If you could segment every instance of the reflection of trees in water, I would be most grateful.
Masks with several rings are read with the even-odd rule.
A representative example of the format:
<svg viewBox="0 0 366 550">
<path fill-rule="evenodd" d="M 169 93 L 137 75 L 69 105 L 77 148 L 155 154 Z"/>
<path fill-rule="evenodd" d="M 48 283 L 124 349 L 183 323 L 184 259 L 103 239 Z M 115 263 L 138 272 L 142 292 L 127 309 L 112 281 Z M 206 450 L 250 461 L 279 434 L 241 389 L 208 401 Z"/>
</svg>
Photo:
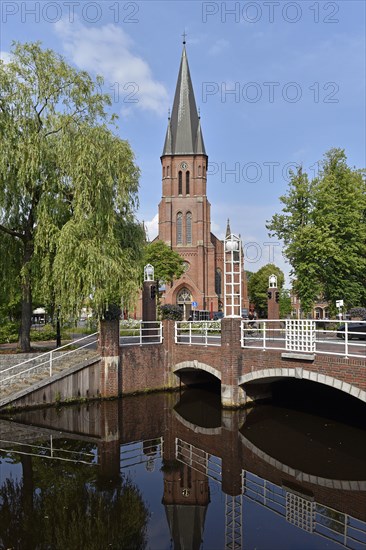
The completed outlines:
<svg viewBox="0 0 366 550">
<path fill-rule="evenodd" d="M 321 505 L 317 503 L 316 509 L 317 513 L 321 515 L 321 524 L 337 533 L 344 534 L 346 522 L 345 524 L 345 514 Z"/>
<path fill-rule="evenodd" d="M 99 550 L 103 548 L 119 549 L 124 548 L 141 549 L 146 547 L 146 527 L 149 514 L 138 488 L 127 478 L 120 478 L 117 483 L 111 481 L 109 488 L 103 482 L 103 490 L 98 490 L 99 486 L 96 467 L 75 465 L 42 459 L 35 460 L 30 457 L 22 457 L 23 473 L 23 480 L 19 482 L 11 478 L 6 480 L 0 488 L 0 547 L 25 550 L 30 549 L 42 549 Z"/>
</svg>

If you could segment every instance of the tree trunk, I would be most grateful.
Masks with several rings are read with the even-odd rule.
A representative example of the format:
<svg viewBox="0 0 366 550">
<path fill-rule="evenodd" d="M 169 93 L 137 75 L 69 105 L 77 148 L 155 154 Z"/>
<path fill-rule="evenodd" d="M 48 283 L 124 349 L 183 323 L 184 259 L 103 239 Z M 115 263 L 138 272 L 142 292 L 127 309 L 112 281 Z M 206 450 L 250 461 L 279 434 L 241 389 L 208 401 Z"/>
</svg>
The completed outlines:
<svg viewBox="0 0 366 550">
<path fill-rule="evenodd" d="M 24 249 L 22 283 L 21 323 L 19 335 L 19 346 L 22 352 L 30 352 L 30 331 L 31 327 L 32 305 L 31 275 L 29 265 L 33 252 L 33 245 L 31 241 L 26 241 L 24 244 Z"/>
</svg>

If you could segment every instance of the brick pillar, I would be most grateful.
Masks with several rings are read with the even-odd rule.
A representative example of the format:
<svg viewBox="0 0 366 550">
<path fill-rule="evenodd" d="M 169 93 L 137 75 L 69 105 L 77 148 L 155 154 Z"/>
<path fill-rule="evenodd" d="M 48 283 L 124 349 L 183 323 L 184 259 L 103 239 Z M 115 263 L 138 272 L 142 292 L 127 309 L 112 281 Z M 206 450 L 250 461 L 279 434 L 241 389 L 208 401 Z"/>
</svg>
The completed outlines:
<svg viewBox="0 0 366 550">
<path fill-rule="evenodd" d="M 142 302 L 142 319 L 145 321 L 156 321 L 156 297 L 158 290 L 158 282 L 154 281 L 144 281 L 143 285 Z"/>
<path fill-rule="evenodd" d="M 241 332 L 241 318 L 224 318 L 221 322 L 221 371 L 222 375 L 221 382 L 221 401 L 223 407 L 232 408 L 237 408 L 243 406 L 246 401 L 245 392 L 238 385 L 238 379 L 242 372 L 242 353 L 240 340 Z"/>
<path fill-rule="evenodd" d="M 101 396 L 107 398 L 114 397 L 118 397 L 121 392 L 121 374 L 119 352 L 119 320 L 108 321 L 104 320 L 100 322 L 100 335 L 99 346 L 101 357 L 101 375 L 100 386 Z"/>
<path fill-rule="evenodd" d="M 179 387 L 180 383 L 179 378 L 176 374 L 172 373 L 172 368 L 175 364 L 175 321 L 171 320 L 163 320 L 163 337 L 164 359 L 164 386 L 168 388 L 174 388 Z"/>
<path fill-rule="evenodd" d="M 232 496 L 236 496 L 242 494 L 242 453 L 241 455 L 242 446 L 239 440 L 239 431 L 242 419 L 241 411 L 222 411 L 222 433 L 220 442 L 222 450 L 222 491 L 227 494 Z"/>
<path fill-rule="evenodd" d="M 100 481 L 105 481 L 118 480 L 120 473 L 120 441 L 119 418 L 119 404 L 117 400 L 102 402 L 100 414 L 100 423 L 101 443 L 98 445 L 99 463 L 100 468 L 98 474 Z"/>
<path fill-rule="evenodd" d="M 279 300 L 279 289 L 276 287 L 269 287 L 267 291 L 268 295 L 268 316 L 267 314 L 268 319 L 278 319 L 280 318 L 280 314 L 279 301 L 276 300 L 276 296 L 277 296 Z M 269 328 L 273 328 L 272 326 Z"/>
</svg>

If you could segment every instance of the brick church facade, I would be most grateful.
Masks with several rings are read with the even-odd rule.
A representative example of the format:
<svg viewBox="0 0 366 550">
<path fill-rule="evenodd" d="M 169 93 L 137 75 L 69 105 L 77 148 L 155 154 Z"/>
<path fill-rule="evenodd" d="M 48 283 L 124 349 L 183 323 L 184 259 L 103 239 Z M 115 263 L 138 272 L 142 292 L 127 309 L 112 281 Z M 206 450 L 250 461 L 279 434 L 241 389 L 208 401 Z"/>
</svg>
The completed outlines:
<svg viewBox="0 0 366 550">
<path fill-rule="evenodd" d="M 162 196 L 159 206 L 159 231 L 157 239 L 162 240 L 183 257 L 186 267 L 185 272 L 180 279 L 174 281 L 172 286 L 167 285 L 161 299 L 162 304 L 179 304 L 184 312 L 184 318 L 188 318 L 193 302 L 198 303 L 195 309 L 213 312 L 222 310 L 224 301 L 224 242 L 216 237 L 211 231 L 211 206 L 207 197 L 207 170 L 208 158 L 205 148 L 199 115 L 197 110 L 185 46 L 184 44 L 173 105 L 169 119 L 161 161 L 162 169 Z M 242 268 L 242 307 L 248 307 L 246 279 Z M 230 234 L 229 224 L 227 230 Z"/>
</svg>

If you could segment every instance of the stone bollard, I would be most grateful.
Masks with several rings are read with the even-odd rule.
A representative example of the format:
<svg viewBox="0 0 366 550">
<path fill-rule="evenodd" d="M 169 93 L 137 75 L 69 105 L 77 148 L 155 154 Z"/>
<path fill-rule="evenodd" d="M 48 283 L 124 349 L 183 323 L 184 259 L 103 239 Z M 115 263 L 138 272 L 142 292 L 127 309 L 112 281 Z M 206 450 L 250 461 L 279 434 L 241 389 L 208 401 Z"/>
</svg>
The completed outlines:
<svg viewBox="0 0 366 550">
<path fill-rule="evenodd" d="M 99 348 L 101 356 L 101 362 L 100 385 L 101 397 L 109 398 L 113 397 L 117 397 L 121 394 L 122 383 L 119 352 L 119 320 L 111 320 L 113 321 L 102 320 L 100 323 L 100 333 Z"/>
</svg>

